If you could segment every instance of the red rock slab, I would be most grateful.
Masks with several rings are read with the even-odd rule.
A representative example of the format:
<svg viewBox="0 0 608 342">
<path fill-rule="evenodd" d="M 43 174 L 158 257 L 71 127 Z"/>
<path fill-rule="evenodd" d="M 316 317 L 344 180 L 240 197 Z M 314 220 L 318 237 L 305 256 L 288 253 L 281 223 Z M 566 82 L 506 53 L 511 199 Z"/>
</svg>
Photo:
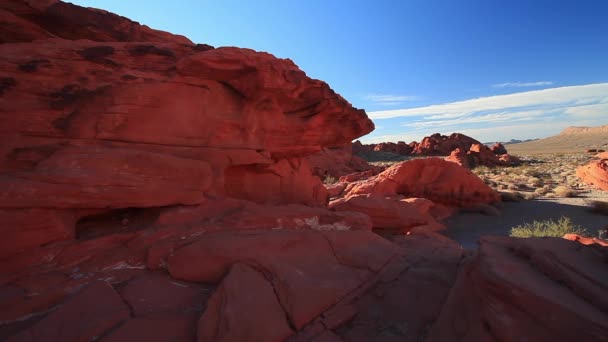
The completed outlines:
<svg viewBox="0 0 608 342">
<path fill-rule="evenodd" d="M 404 233 L 415 227 L 423 226 L 427 229 L 438 230 L 444 229 L 444 226 L 439 223 L 430 215 L 429 210 L 433 204 L 430 200 L 420 199 L 417 201 L 410 201 L 400 198 L 372 195 L 355 195 L 345 198 L 341 198 L 330 202 L 329 208 L 338 211 L 353 211 L 365 213 L 371 218 L 373 227 L 379 229 L 385 229 Z"/>
<path fill-rule="evenodd" d="M 18 209 L 16 210 L 0 210 L 0 234 L 2 238 L 0 241 L 0 260 L 45 244 L 56 241 L 72 239 L 75 235 L 74 226 L 76 218 L 73 212 L 49 209 Z"/>
<path fill-rule="evenodd" d="M 232 266 L 230 270 L 208 302 L 207 307 L 198 324 L 197 340 L 201 342 L 206 341 L 224 341 L 228 342 L 253 341 L 266 342 L 283 341 L 293 333 L 286 315 L 272 284 L 263 273 L 245 264 L 239 263 Z"/>
<path fill-rule="evenodd" d="M 105 208 L 146 207 L 176 204 L 196 204 L 202 200 L 202 193 L 211 185 L 211 170 L 207 162 L 174 157 L 167 155 L 126 149 L 95 147 L 86 148 L 76 147 L 69 147 L 57 151 L 46 159 L 38 163 L 32 172 L 22 172 L 2 178 L 0 187 L 6 190 L 0 196 L 0 206 L 7 208 L 40 207 L 51 208 Z"/>
<path fill-rule="evenodd" d="M 196 340 L 196 316 L 190 315 L 160 315 L 160 316 L 140 318 L 134 318 L 129 320 L 105 337 L 103 339 L 104 342 L 121 342 L 136 341 L 159 342 L 171 341 L 174 342 L 188 342 Z"/>
<path fill-rule="evenodd" d="M 150 269 L 157 269 L 165 267 L 167 257 L 182 246 L 203 238 L 206 234 L 221 231 L 240 231 L 265 229 L 272 230 L 311 230 L 326 231 L 337 230 L 341 231 L 356 230 L 370 231 L 372 227 L 371 221 L 367 215 L 357 212 L 335 212 L 322 208 L 316 208 L 293 204 L 276 206 L 261 205 L 245 201 L 218 198 L 214 200 L 210 200 L 199 206 L 177 207 L 163 209 L 158 219 L 157 225 L 143 232 L 128 242 L 127 246 L 136 254 L 142 253 L 147 255 L 147 264 Z"/>
<path fill-rule="evenodd" d="M 361 182 L 350 183 L 345 192 L 345 197 L 360 194 L 369 194 L 389 196 L 394 195 L 401 195 L 407 198 L 415 197 L 426 198 L 437 203 L 461 207 L 465 207 L 483 203 L 491 203 L 500 201 L 499 195 L 479 178 L 470 171 L 456 164 L 437 158 L 427 158 L 408 161 L 396 164 L 378 175 Z"/>
<path fill-rule="evenodd" d="M 562 237 L 565 239 L 578 242 L 585 245 L 598 244 L 605 247 L 608 247 L 608 241 L 602 239 L 591 237 L 587 237 L 581 236 L 577 234 L 566 234 Z"/>
<path fill-rule="evenodd" d="M 225 275 L 232 264 L 239 262 L 247 263 L 267 274 L 271 280 L 280 300 L 294 326 L 300 328 L 378 271 L 396 252 L 394 245 L 369 231 L 304 231 L 269 230 L 259 231 L 208 234 L 200 240 L 176 251 L 168 260 L 168 269 L 172 277 L 191 281 L 216 283 Z"/>
<path fill-rule="evenodd" d="M 576 175 L 584 182 L 588 184 L 593 185 L 605 191 L 608 191 L 608 159 L 601 159 L 592 161 L 588 164 L 580 167 L 576 169 Z"/>
<path fill-rule="evenodd" d="M 198 284 L 179 281 L 171 278 L 165 273 L 156 272 L 145 274 L 130 281 L 119 291 L 121 295 L 131 308 L 133 313 L 137 317 L 165 313 L 194 313 L 199 312 L 211 294 L 211 288 Z"/>
<path fill-rule="evenodd" d="M 442 306 L 456 278 L 458 266 L 463 254 L 462 248 L 455 242 L 439 234 L 426 231 L 404 235 L 392 236 L 393 242 L 400 246 L 402 253 L 392 259 L 368 282 L 346 296 L 341 301 L 298 332 L 290 341 L 310 341 L 323 338 L 328 335 L 338 340 L 351 341 L 419 341 L 424 338 L 428 329 L 440 314 Z"/>
<path fill-rule="evenodd" d="M 608 302 L 606 295 L 608 288 L 608 269 L 605 264 L 608 253 L 608 248 L 596 244 L 588 246 L 561 238 L 533 238 L 481 237 L 478 253 L 459 271 L 456 283 L 452 289 L 439 318 L 432 328 L 428 337 L 428 341 L 465 340 L 488 341 L 523 340 L 546 341 L 554 340 L 575 341 L 603 341 L 608 335 Z"/>
<path fill-rule="evenodd" d="M 28 329 L 10 337 L 6 340 L 11 342 L 22 341 L 89 341 L 102 335 L 108 330 L 129 318 L 129 310 L 117 293 L 106 282 L 94 282 Z"/>
</svg>

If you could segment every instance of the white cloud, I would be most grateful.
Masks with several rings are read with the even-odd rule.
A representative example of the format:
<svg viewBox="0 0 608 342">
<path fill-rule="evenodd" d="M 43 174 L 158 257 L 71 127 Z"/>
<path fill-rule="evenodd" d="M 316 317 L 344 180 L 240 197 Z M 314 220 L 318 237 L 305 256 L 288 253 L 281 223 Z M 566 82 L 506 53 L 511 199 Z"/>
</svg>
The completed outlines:
<svg viewBox="0 0 608 342">
<path fill-rule="evenodd" d="M 608 118 L 608 96 L 607 98 L 607 102 L 600 103 L 588 105 L 584 105 L 573 107 L 568 108 L 564 111 L 574 117 L 581 118 L 594 118 L 599 115 L 603 115 Z"/>
<path fill-rule="evenodd" d="M 608 83 L 554 88 L 487 97 L 415 108 L 371 112 L 367 114 L 378 124 L 378 119 L 389 119 L 388 126 L 383 120 L 376 130 L 361 140 L 370 143 L 389 141 L 418 141 L 425 136 L 435 133 L 449 134 L 455 132 L 467 134 L 481 141 L 496 141 L 516 139 L 540 138 L 559 133 L 563 128 L 570 126 L 592 126 L 605 125 L 608 121 Z"/>
<path fill-rule="evenodd" d="M 553 88 L 503 95 L 499 95 L 449 103 L 416 108 L 369 112 L 368 116 L 373 119 L 385 119 L 399 117 L 434 116 L 433 118 L 455 118 L 468 116 L 483 112 L 494 111 L 503 111 L 508 112 L 535 109 L 555 110 L 559 109 L 563 110 L 580 105 L 589 105 L 608 100 L 608 83 Z"/>
<path fill-rule="evenodd" d="M 398 105 L 408 101 L 413 101 L 421 99 L 417 96 L 405 95 L 401 95 L 383 94 L 385 95 L 377 94 L 372 94 L 364 96 L 365 100 L 372 102 L 379 105 L 388 106 Z"/>
<path fill-rule="evenodd" d="M 537 82 L 508 82 L 497 84 L 492 85 L 492 87 L 498 88 L 511 87 L 529 87 L 544 86 L 551 85 L 554 83 L 551 81 L 541 81 Z"/>
</svg>

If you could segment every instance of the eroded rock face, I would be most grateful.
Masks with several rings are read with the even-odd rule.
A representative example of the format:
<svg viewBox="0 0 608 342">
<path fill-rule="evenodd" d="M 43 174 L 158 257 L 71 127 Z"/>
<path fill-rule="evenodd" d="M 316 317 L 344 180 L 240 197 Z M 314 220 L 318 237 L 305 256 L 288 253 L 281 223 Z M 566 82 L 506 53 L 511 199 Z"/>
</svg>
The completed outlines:
<svg viewBox="0 0 608 342">
<path fill-rule="evenodd" d="M 594 185 L 603 190 L 608 191 L 608 159 L 601 159 L 597 160 L 592 160 L 589 164 L 579 167 L 576 171 L 576 175 L 584 182 L 588 184 Z"/>
<path fill-rule="evenodd" d="M 608 256 L 608 248 L 596 244 L 587 246 L 561 238 L 530 238 L 524 239 L 501 237 L 483 237 L 476 255 L 460 269 L 458 277 L 439 318 L 431 330 L 428 341 L 460 341 L 471 340 L 496 341 L 529 339 L 534 340 L 577 340 L 600 341 L 608 335 L 608 322 L 606 292 L 608 288 L 608 270 L 605 266 L 605 261 Z"/>
<path fill-rule="evenodd" d="M 72 216 L 73 223 L 79 219 L 84 209 L 140 208 L 200 204 L 206 195 L 243 199 L 261 203 L 283 204 L 294 203 L 321 207 L 327 204 L 327 193 L 320 180 L 311 174 L 310 165 L 302 158 L 326 147 L 343 145 L 372 130 L 374 126 L 362 110 L 355 109 L 321 81 L 310 79 L 289 60 L 278 59 L 269 54 L 236 48 L 214 48 L 193 44 L 184 37 L 150 29 L 115 14 L 56 1 L 22 0 L 0 4 L 0 14 L 5 20 L 0 27 L 0 74 L 0 185 L 5 191 L 0 194 L 1 217 L 17 217 L 26 230 L 2 225 L 0 232 L 11 239 L 4 255 L 76 235 L 57 219 L 50 220 L 43 232 L 31 235 L 40 219 L 22 214 L 28 210 L 61 209 L 60 216 Z"/>
</svg>

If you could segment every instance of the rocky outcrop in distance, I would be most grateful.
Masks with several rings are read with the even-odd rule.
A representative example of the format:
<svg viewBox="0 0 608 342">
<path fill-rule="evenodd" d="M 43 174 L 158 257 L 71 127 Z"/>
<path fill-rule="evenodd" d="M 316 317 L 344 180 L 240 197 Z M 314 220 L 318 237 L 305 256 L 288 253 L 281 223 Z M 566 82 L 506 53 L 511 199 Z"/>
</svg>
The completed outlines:
<svg viewBox="0 0 608 342">
<path fill-rule="evenodd" d="M 423 138 L 420 143 L 414 141 L 408 144 L 401 141 L 396 143 L 390 142 L 386 142 L 378 144 L 369 144 L 365 145 L 358 141 L 354 141 L 352 149 L 354 154 L 359 154 L 363 155 L 375 152 L 388 152 L 405 156 L 448 156 L 447 160 L 468 168 L 472 168 L 481 165 L 490 167 L 499 166 L 509 166 L 518 164 L 519 160 L 515 157 L 509 155 L 505 147 L 501 143 L 497 143 L 489 147 L 472 138 L 460 133 L 454 133 L 448 136 L 437 133 L 430 136 Z"/>
<path fill-rule="evenodd" d="M 478 251 L 469 251 L 437 232 L 445 228 L 441 221 L 461 208 L 492 205 L 499 199 L 497 194 L 467 169 L 439 158 L 402 162 L 382 172 L 373 169 L 343 176 L 335 185 L 323 186 L 318 174 L 349 172 L 359 167 L 346 145 L 374 128 L 370 120 L 321 81 L 310 79 L 290 61 L 247 49 L 219 48 L 194 44 L 183 37 L 151 29 L 111 13 L 51 0 L 18 0 L 0 3 L 0 189 L 0 341 L 240 341 L 465 340 L 520 340 L 529 336 L 552 339 L 579 337 L 586 341 L 602 340 L 608 333 L 604 295 L 608 287 L 605 263 L 606 249 L 594 240 L 483 238 Z M 318 152 L 326 169 L 311 170 Z M 332 158 L 340 163 L 326 164 Z"/>
<path fill-rule="evenodd" d="M 597 155 L 596 156 L 597 159 L 591 160 L 588 164 L 581 166 L 576 169 L 576 173 L 577 177 L 585 183 L 595 186 L 602 190 L 608 191 L 608 153 L 604 152 Z"/>
</svg>

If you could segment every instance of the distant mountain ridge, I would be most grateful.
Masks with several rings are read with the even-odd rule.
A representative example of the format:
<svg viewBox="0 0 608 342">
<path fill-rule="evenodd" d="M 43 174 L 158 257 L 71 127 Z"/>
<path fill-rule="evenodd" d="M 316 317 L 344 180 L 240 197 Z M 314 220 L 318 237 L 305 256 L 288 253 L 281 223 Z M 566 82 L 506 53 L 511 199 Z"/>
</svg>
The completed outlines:
<svg viewBox="0 0 608 342">
<path fill-rule="evenodd" d="M 484 144 L 488 146 L 495 145 L 493 144 L 500 143 L 504 145 L 514 144 L 528 142 L 532 141 L 539 140 L 539 138 L 534 138 L 536 139 L 528 139 L 524 140 L 514 139 L 510 139 L 510 140 L 505 142 L 505 141 L 486 142 Z"/>
<path fill-rule="evenodd" d="M 511 144 L 508 151 L 514 154 L 537 153 L 562 153 L 585 152 L 586 150 L 601 149 L 608 150 L 608 125 L 593 127 L 587 127 L 573 126 L 565 128 L 563 131 L 556 135 L 534 141 Z"/>
<path fill-rule="evenodd" d="M 608 133 L 608 125 L 605 125 L 596 127 L 576 126 L 571 126 L 564 129 L 559 135 L 583 134 L 595 134 Z"/>
</svg>

